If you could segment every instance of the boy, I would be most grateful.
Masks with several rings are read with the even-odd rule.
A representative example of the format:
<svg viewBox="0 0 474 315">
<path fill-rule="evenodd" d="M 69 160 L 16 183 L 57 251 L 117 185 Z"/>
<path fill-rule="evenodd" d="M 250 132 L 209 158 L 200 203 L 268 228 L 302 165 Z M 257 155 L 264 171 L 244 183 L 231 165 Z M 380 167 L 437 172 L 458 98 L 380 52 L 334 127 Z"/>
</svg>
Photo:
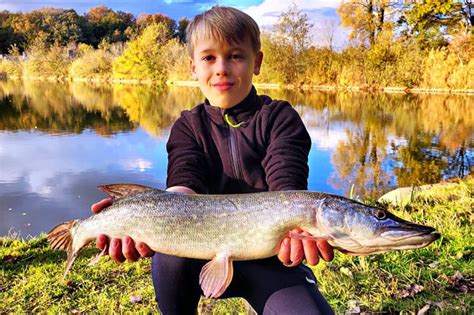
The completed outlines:
<svg viewBox="0 0 474 315">
<path fill-rule="evenodd" d="M 272 190 L 306 190 L 308 173 L 307 161 L 311 143 L 308 133 L 296 111 L 286 102 L 273 100 L 266 96 L 258 96 L 252 84 L 252 76 L 259 74 L 263 56 L 260 50 L 259 29 L 252 17 L 236 9 L 225 7 L 214 7 L 195 17 L 188 27 L 187 34 L 188 51 L 191 58 L 191 71 L 206 98 L 205 102 L 188 111 L 184 111 L 172 128 L 167 146 L 168 154 L 167 190 L 180 193 L 223 194 L 256 192 Z M 333 258 L 333 249 L 324 241 L 303 241 L 286 238 L 281 243 L 278 256 L 262 260 L 234 262 L 234 278 L 222 297 L 244 297 L 258 313 L 271 314 L 327 314 L 333 312 L 315 286 L 316 280 L 310 269 L 300 264 L 304 256 L 309 264 L 318 264 L 319 256 L 328 261 Z M 159 308 L 165 314 L 194 314 L 201 294 L 198 280 L 200 271 L 206 261 L 176 257 L 155 253 L 153 258 L 152 271 L 153 283 Z M 154 253 L 143 243 L 134 244 L 133 240 L 127 238 L 110 240 L 109 255 L 117 261 L 135 260 L 142 256 L 150 256 Z M 93 205 L 92 209 L 95 213 L 112 202 L 110 198 Z M 108 242 L 107 236 L 102 235 L 97 238 L 97 246 L 102 250 Z"/>
</svg>

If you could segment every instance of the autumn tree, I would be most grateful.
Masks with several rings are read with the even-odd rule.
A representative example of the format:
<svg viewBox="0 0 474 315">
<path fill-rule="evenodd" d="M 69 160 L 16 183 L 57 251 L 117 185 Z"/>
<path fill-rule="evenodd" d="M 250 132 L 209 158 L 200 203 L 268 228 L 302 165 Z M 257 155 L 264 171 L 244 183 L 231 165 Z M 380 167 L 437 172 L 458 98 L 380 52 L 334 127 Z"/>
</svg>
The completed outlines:
<svg viewBox="0 0 474 315">
<path fill-rule="evenodd" d="M 153 14 L 144 13 L 144 14 L 139 15 L 136 20 L 136 25 L 138 33 L 139 34 L 141 34 L 145 28 L 154 23 L 155 24 L 163 23 L 167 28 L 170 35 L 172 36 L 175 34 L 176 28 L 176 21 L 171 18 L 165 15 L 159 13 L 155 14 L 151 15 Z"/>
<path fill-rule="evenodd" d="M 275 72 L 280 72 L 285 83 L 295 82 L 300 80 L 305 72 L 307 67 L 306 52 L 312 43 L 312 39 L 310 33 L 312 26 L 309 22 L 309 18 L 305 13 L 301 12 L 294 3 L 286 11 L 282 13 L 269 36 L 268 49 L 266 56 L 266 64 L 270 59 Z"/>
<path fill-rule="evenodd" d="M 400 18 L 399 23 L 402 28 L 402 34 L 408 37 L 417 39 L 421 43 L 426 46 L 438 46 L 447 44 L 446 35 L 455 34 L 465 29 L 465 13 L 461 4 L 455 0 L 433 0 L 429 1 L 414 1 L 406 3 L 404 7 Z"/>
<path fill-rule="evenodd" d="M 97 47 L 101 41 L 105 39 L 106 41 L 111 43 L 119 41 L 125 41 L 127 38 L 125 31 L 128 27 L 132 26 L 135 22 L 134 16 L 130 13 L 121 12 L 121 11 L 116 12 L 102 5 L 90 9 L 85 16 L 87 23 L 86 27 L 87 37 L 86 43 L 91 44 Z"/>
<path fill-rule="evenodd" d="M 356 40 L 359 44 L 364 45 L 368 44 L 371 48 L 376 43 L 378 35 L 384 30 L 388 22 L 387 17 L 391 12 L 395 1 L 383 0 L 347 0 L 342 2 L 338 9 L 338 13 L 341 19 L 341 23 L 343 27 L 347 27 L 352 30 L 348 37 L 352 40 Z"/>
<path fill-rule="evenodd" d="M 134 40 L 128 42 L 128 46 L 122 55 L 113 63 L 113 77 L 119 79 L 128 79 L 151 80 L 158 84 L 164 84 L 168 77 L 168 70 L 176 60 L 170 60 L 166 57 L 170 54 L 170 48 L 175 46 L 176 39 L 171 39 L 167 25 L 162 23 L 158 24 L 150 24 L 143 32 L 143 33 Z"/>
<path fill-rule="evenodd" d="M 25 14 L 20 14 L 14 17 L 11 23 L 11 26 L 14 32 L 21 34 L 29 44 L 35 41 L 41 33 L 46 34 L 45 40 L 47 44 L 55 44 L 64 45 L 71 41 L 81 41 L 83 35 L 81 26 L 82 22 L 82 18 L 73 10 L 69 10 L 50 8 L 44 8 Z"/>
<path fill-rule="evenodd" d="M 190 20 L 185 17 L 182 17 L 178 22 L 176 33 L 176 35 L 180 42 L 184 43 L 186 40 L 186 31 L 187 27 L 190 22 Z"/>
<path fill-rule="evenodd" d="M 13 46 L 20 48 L 24 48 L 25 44 L 25 40 L 21 33 L 16 32 L 12 27 L 12 22 L 15 17 L 19 15 L 18 13 L 12 13 L 8 11 L 1 11 L 0 14 L 0 54 L 4 54 L 8 53 L 9 49 Z"/>
</svg>

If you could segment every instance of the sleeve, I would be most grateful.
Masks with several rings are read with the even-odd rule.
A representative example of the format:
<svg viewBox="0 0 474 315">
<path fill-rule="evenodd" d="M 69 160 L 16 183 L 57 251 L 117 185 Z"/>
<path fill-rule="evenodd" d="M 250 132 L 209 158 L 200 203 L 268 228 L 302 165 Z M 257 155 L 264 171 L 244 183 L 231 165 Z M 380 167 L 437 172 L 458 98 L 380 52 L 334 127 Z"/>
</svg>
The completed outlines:
<svg viewBox="0 0 474 315">
<path fill-rule="evenodd" d="M 174 124 L 171 130 L 167 146 L 168 157 L 167 178 L 167 187 L 178 186 L 184 186 L 194 190 L 197 193 L 207 193 L 208 186 L 206 181 L 207 177 L 206 172 L 208 168 L 202 147 L 197 141 L 190 125 L 185 117 L 181 116 Z"/>
<path fill-rule="evenodd" d="M 269 124 L 267 127 L 267 151 L 262 163 L 266 175 L 266 179 L 270 191 L 289 190 L 306 190 L 309 172 L 308 161 L 308 157 L 311 146 L 311 139 L 299 115 L 290 104 L 285 102 L 277 105 L 271 109 L 268 120 Z"/>
</svg>

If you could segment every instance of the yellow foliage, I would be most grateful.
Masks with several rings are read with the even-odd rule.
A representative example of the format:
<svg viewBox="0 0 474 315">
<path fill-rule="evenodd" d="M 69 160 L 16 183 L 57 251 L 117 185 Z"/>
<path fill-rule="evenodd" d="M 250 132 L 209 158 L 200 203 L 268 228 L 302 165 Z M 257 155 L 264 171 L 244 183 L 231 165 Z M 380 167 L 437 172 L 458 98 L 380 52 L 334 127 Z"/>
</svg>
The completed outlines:
<svg viewBox="0 0 474 315">
<path fill-rule="evenodd" d="M 77 59 L 71 64 L 69 72 L 72 79 L 81 78 L 104 80 L 110 79 L 112 75 L 112 67 L 113 57 L 109 52 L 104 50 L 99 49 L 97 50 L 84 50 L 82 56 Z"/>
</svg>

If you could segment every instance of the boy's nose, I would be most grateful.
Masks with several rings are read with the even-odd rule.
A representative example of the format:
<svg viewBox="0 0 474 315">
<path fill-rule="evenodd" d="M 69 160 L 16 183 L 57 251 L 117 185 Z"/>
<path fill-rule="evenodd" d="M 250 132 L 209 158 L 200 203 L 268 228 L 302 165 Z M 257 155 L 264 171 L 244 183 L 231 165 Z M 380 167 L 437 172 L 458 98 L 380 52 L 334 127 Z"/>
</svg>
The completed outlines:
<svg viewBox="0 0 474 315">
<path fill-rule="evenodd" d="M 220 59 L 222 60 L 218 60 L 215 65 L 215 74 L 219 76 L 223 76 L 228 75 L 228 62 L 224 59 Z"/>
</svg>

